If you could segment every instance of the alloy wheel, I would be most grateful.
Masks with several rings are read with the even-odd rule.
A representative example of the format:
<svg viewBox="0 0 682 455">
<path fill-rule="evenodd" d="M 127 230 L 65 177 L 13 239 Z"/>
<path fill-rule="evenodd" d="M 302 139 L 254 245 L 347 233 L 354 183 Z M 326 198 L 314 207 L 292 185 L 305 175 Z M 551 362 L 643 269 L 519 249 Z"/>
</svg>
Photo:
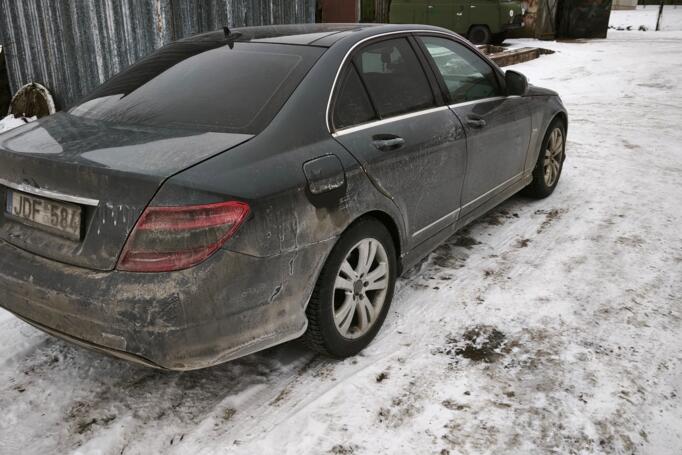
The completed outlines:
<svg viewBox="0 0 682 455">
<path fill-rule="evenodd" d="M 563 159 L 564 146 L 563 133 L 561 129 L 557 127 L 551 133 L 547 144 L 544 161 L 544 180 L 547 187 L 550 187 L 554 185 L 558 179 Z"/>
<path fill-rule="evenodd" d="M 342 262 L 335 281 L 333 301 L 334 321 L 339 334 L 348 339 L 356 339 L 367 333 L 375 323 L 385 302 L 389 285 L 389 263 L 386 250 L 378 240 L 372 238 L 368 238 L 360 241 L 351 249 Z"/>
</svg>

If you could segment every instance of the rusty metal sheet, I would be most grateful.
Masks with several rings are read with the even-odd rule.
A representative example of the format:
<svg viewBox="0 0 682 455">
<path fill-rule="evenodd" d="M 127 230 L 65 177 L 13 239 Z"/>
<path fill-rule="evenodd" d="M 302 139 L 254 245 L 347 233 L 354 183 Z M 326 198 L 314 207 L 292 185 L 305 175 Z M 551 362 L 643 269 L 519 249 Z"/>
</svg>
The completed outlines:
<svg viewBox="0 0 682 455">
<path fill-rule="evenodd" d="M 318 18 L 320 22 L 337 23 L 347 23 L 358 22 L 358 0 L 320 0 L 318 8 L 320 9 Z"/>
</svg>

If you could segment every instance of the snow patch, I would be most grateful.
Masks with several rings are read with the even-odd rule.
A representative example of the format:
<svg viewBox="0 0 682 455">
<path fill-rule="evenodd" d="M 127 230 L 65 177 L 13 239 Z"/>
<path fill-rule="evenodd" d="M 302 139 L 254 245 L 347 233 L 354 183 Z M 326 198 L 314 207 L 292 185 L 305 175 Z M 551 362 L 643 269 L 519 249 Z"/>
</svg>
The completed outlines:
<svg viewBox="0 0 682 455">
<path fill-rule="evenodd" d="M 609 27 L 619 30 L 634 30 L 655 31 L 659 10 L 659 5 L 651 5 L 643 6 L 639 5 L 635 10 L 612 10 L 609 22 Z M 682 5 L 665 5 L 661 18 L 660 31 L 678 31 L 682 30 Z"/>
<path fill-rule="evenodd" d="M 0 120 L 0 133 L 5 132 L 17 127 L 22 126 L 37 119 L 36 117 L 16 117 L 11 114 Z"/>
</svg>

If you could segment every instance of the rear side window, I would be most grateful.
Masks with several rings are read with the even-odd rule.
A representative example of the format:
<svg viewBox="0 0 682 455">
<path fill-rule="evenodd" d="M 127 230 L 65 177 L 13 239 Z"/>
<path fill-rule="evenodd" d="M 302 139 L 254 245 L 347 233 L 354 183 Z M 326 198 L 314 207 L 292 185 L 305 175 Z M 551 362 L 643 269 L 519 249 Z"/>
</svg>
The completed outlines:
<svg viewBox="0 0 682 455">
<path fill-rule="evenodd" d="M 97 89 L 85 100 L 69 111 L 73 115 L 115 122 L 173 128 L 244 133 L 256 133 L 263 129 L 280 109 L 324 50 L 312 47 L 257 43 L 234 43 L 230 46 L 224 41 L 179 41 L 165 47 L 115 76 Z"/>
<path fill-rule="evenodd" d="M 354 65 L 350 64 L 347 69 L 334 105 L 333 122 L 335 128 L 339 129 L 371 121 L 377 118 L 373 107 L 361 80 Z"/>
<path fill-rule="evenodd" d="M 371 99 L 380 117 L 384 118 L 419 110 L 434 106 L 435 102 L 431 88 L 423 68 L 412 48 L 406 39 L 400 38 L 382 41 L 363 48 L 354 58 L 354 63 L 369 93 Z"/>
<path fill-rule="evenodd" d="M 447 39 L 438 37 L 425 36 L 419 38 L 424 44 L 428 52 L 434 61 L 436 66 L 444 81 L 449 93 L 450 103 L 459 103 L 503 95 L 493 69 L 487 62 L 463 45 Z"/>
</svg>

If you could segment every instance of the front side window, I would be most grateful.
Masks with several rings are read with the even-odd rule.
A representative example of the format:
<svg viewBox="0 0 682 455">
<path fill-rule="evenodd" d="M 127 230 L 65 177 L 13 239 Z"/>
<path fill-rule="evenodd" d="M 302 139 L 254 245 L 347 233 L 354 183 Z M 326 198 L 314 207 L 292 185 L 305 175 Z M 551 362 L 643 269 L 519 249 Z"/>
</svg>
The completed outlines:
<svg viewBox="0 0 682 455">
<path fill-rule="evenodd" d="M 360 52 L 355 55 L 353 62 L 369 93 L 370 98 L 379 116 L 384 118 L 420 110 L 434 106 L 435 102 L 432 91 L 425 73 L 417 57 L 409 43 L 405 38 L 399 38 L 382 41 L 362 48 Z"/>
<path fill-rule="evenodd" d="M 446 85 L 450 99 L 451 104 L 476 100 L 503 95 L 493 69 L 490 65 L 473 52 L 457 42 L 445 38 L 426 36 L 420 38 L 433 60 Z"/>
</svg>

